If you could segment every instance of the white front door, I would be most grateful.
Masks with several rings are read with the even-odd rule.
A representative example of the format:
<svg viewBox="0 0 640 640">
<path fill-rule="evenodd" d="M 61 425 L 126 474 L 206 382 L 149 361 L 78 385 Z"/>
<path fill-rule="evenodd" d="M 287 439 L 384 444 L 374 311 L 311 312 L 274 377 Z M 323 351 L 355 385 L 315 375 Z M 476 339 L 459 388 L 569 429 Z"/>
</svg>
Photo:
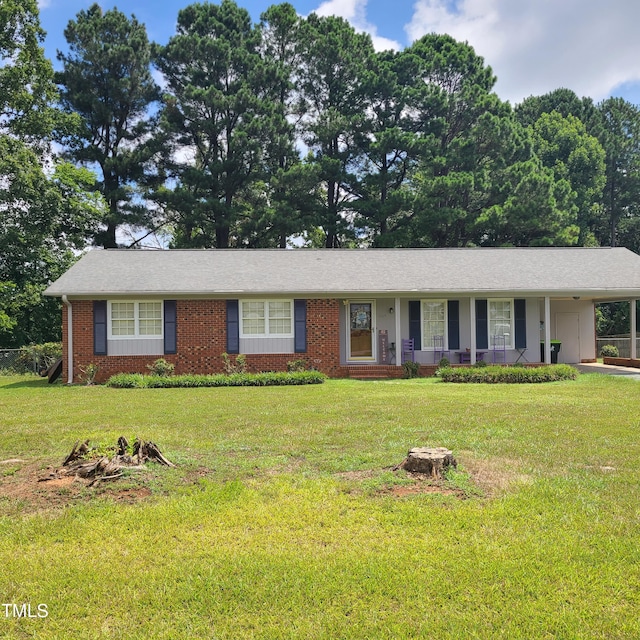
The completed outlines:
<svg viewBox="0 0 640 640">
<path fill-rule="evenodd" d="M 556 337 L 561 343 L 561 348 L 558 357 L 558 362 L 575 364 L 580 362 L 580 347 L 579 314 L 575 313 L 563 312 L 565 313 L 557 313 L 555 317 L 556 327 Z"/>
<path fill-rule="evenodd" d="M 374 318 L 375 307 L 373 301 L 362 301 L 358 302 L 349 302 L 348 309 L 349 360 L 375 361 L 375 343 L 374 339 L 375 335 Z"/>
</svg>

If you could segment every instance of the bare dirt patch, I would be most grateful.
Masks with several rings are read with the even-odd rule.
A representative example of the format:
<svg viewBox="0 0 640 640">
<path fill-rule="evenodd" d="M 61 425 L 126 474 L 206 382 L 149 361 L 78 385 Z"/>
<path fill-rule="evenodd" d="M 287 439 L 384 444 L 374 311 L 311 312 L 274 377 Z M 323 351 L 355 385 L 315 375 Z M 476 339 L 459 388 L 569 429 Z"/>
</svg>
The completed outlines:
<svg viewBox="0 0 640 640">
<path fill-rule="evenodd" d="M 385 469 L 366 469 L 337 473 L 333 476 L 347 482 L 349 486 L 349 491 L 359 492 L 364 491 L 379 495 L 389 495 L 400 498 L 424 494 L 435 494 L 453 496 L 464 498 L 469 497 L 463 489 L 453 486 L 445 480 L 435 479 L 429 474 L 409 472 L 395 468 Z M 383 476 L 384 472 L 393 472 L 394 479 L 389 479 L 389 475 Z"/>
<path fill-rule="evenodd" d="M 446 479 L 436 478 L 429 474 L 411 472 L 400 469 L 399 465 L 393 468 L 381 469 L 369 469 L 336 473 L 335 477 L 347 481 L 355 491 L 371 489 L 372 484 L 376 493 L 383 495 L 392 495 L 400 498 L 423 494 L 436 494 L 468 498 L 472 496 L 490 498 L 504 493 L 515 485 L 531 483 L 531 477 L 522 471 L 522 464 L 517 460 L 498 458 L 479 459 L 469 451 L 461 451 L 456 453 L 461 463 L 458 469 L 462 477 L 462 485 L 459 480 L 451 482 Z M 385 483 L 382 479 L 377 487 L 376 479 L 384 472 L 392 471 L 398 479 Z"/>
<path fill-rule="evenodd" d="M 90 480 L 71 475 L 58 477 L 44 481 L 57 467 L 51 460 L 28 461 L 20 460 L 5 464 L 0 463 L 0 514 L 11 512 L 31 513 L 49 510 L 88 501 L 97 497 L 109 497 L 119 502 L 136 503 L 149 497 L 152 492 L 147 486 L 132 486 L 132 482 L 142 482 L 144 478 L 109 483 L 105 482 L 96 487 L 89 487 Z"/>
<path fill-rule="evenodd" d="M 422 494 L 431 494 L 450 495 L 462 498 L 466 497 L 466 495 L 462 490 L 458 489 L 448 488 L 436 485 L 430 484 L 424 481 L 418 481 L 413 485 L 402 485 L 391 487 L 390 493 L 399 498 Z"/>
</svg>

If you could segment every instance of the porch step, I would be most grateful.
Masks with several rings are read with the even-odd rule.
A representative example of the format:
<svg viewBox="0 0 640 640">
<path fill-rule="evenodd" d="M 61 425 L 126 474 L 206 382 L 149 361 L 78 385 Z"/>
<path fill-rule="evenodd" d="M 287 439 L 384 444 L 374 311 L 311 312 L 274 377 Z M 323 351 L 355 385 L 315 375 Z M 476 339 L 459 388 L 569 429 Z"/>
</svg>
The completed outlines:
<svg viewBox="0 0 640 640">
<path fill-rule="evenodd" d="M 347 377 L 360 380 L 381 380 L 401 377 L 403 372 L 401 368 L 393 366 L 383 365 L 370 365 L 368 366 L 350 366 L 345 368 Z"/>
<path fill-rule="evenodd" d="M 398 367 L 393 365 L 366 365 L 362 366 L 346 366 L 341 369 L 341 376 L 361 380 L 379 380 L 399 378 L 403 377 L 404 372 L 402 367 Z M 437 368 L 437 365 L 421 365 L 419 373 L 420 376 L 433 376 Z"/>
</svg>

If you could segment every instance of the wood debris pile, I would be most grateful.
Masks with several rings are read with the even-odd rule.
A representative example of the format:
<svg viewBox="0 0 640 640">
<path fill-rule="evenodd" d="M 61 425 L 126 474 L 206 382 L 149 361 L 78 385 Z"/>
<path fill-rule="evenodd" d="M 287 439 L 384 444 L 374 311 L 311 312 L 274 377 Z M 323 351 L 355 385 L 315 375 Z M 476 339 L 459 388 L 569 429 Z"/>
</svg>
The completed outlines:
<svg viewBox="0 0 640 640">
<path fill-rule="evenodd" d="M 99 481 L 116 479 L 122 476 L 125 470 L 145 470 L 145 463 L 151 461 L 170 467 L 176 466 L 165 457 L 155 443 L 142 440 L 136 438 L 131 448 L 125 436 L 121 436 L 118 440 L 116 447 L 112 447 L 112 455 L 101 454 L 94 448 L 89 448 L 89 440 L 82 443 L 76 442 L 73 448 L 62 464 L 61 468 L 52 472 L 46 477 L 40 478 L 39 481 L 45 481 L 57 479 L 66 476 L 75 476 L 91 480 L 88 486 L 91 486 Z"/>
</svg>

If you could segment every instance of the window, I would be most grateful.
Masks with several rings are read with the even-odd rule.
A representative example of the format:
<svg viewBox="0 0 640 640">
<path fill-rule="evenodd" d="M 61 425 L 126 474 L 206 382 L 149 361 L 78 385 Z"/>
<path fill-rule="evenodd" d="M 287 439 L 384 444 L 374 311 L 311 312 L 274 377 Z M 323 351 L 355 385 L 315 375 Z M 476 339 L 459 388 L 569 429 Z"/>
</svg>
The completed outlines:
<svg viewBox="0 0 640 640">
<path fill-rule="evenodd" d="M 292 300 L 270 300 L 268 301 L 241 301 L 241 335 L 245 337 L 293 337 L 292 318 Z"/>
<path fill-rule="evenodd" d="M 158 301 L 151 302 L 111 302 L 109 306 L 110 319 L 109 317 L 110 337 L 114 339 L 129 338 L 161 338 L 163 334 L 162 302 Z"/>
<path fill-rule="evenodd" d="M 434 340 L 434 336 L 442 336 L 443 342 L 438 346 L 441 348 L 446 347 L 447 341 L 447 304 L 445 300 L 422 300 L 422 350 L 433 350 L 435 345 Z"/>
<path fill-rule="evenodd" d="M 513 342 L 512 338 L 514 334 L 513 325 L 513 299 L 488 299 L 488 326 L 489 348 L 493 347 L 495 343 L 495 336 L 504 336 L 505 348 L 513 348 Z"/>
</svg>

